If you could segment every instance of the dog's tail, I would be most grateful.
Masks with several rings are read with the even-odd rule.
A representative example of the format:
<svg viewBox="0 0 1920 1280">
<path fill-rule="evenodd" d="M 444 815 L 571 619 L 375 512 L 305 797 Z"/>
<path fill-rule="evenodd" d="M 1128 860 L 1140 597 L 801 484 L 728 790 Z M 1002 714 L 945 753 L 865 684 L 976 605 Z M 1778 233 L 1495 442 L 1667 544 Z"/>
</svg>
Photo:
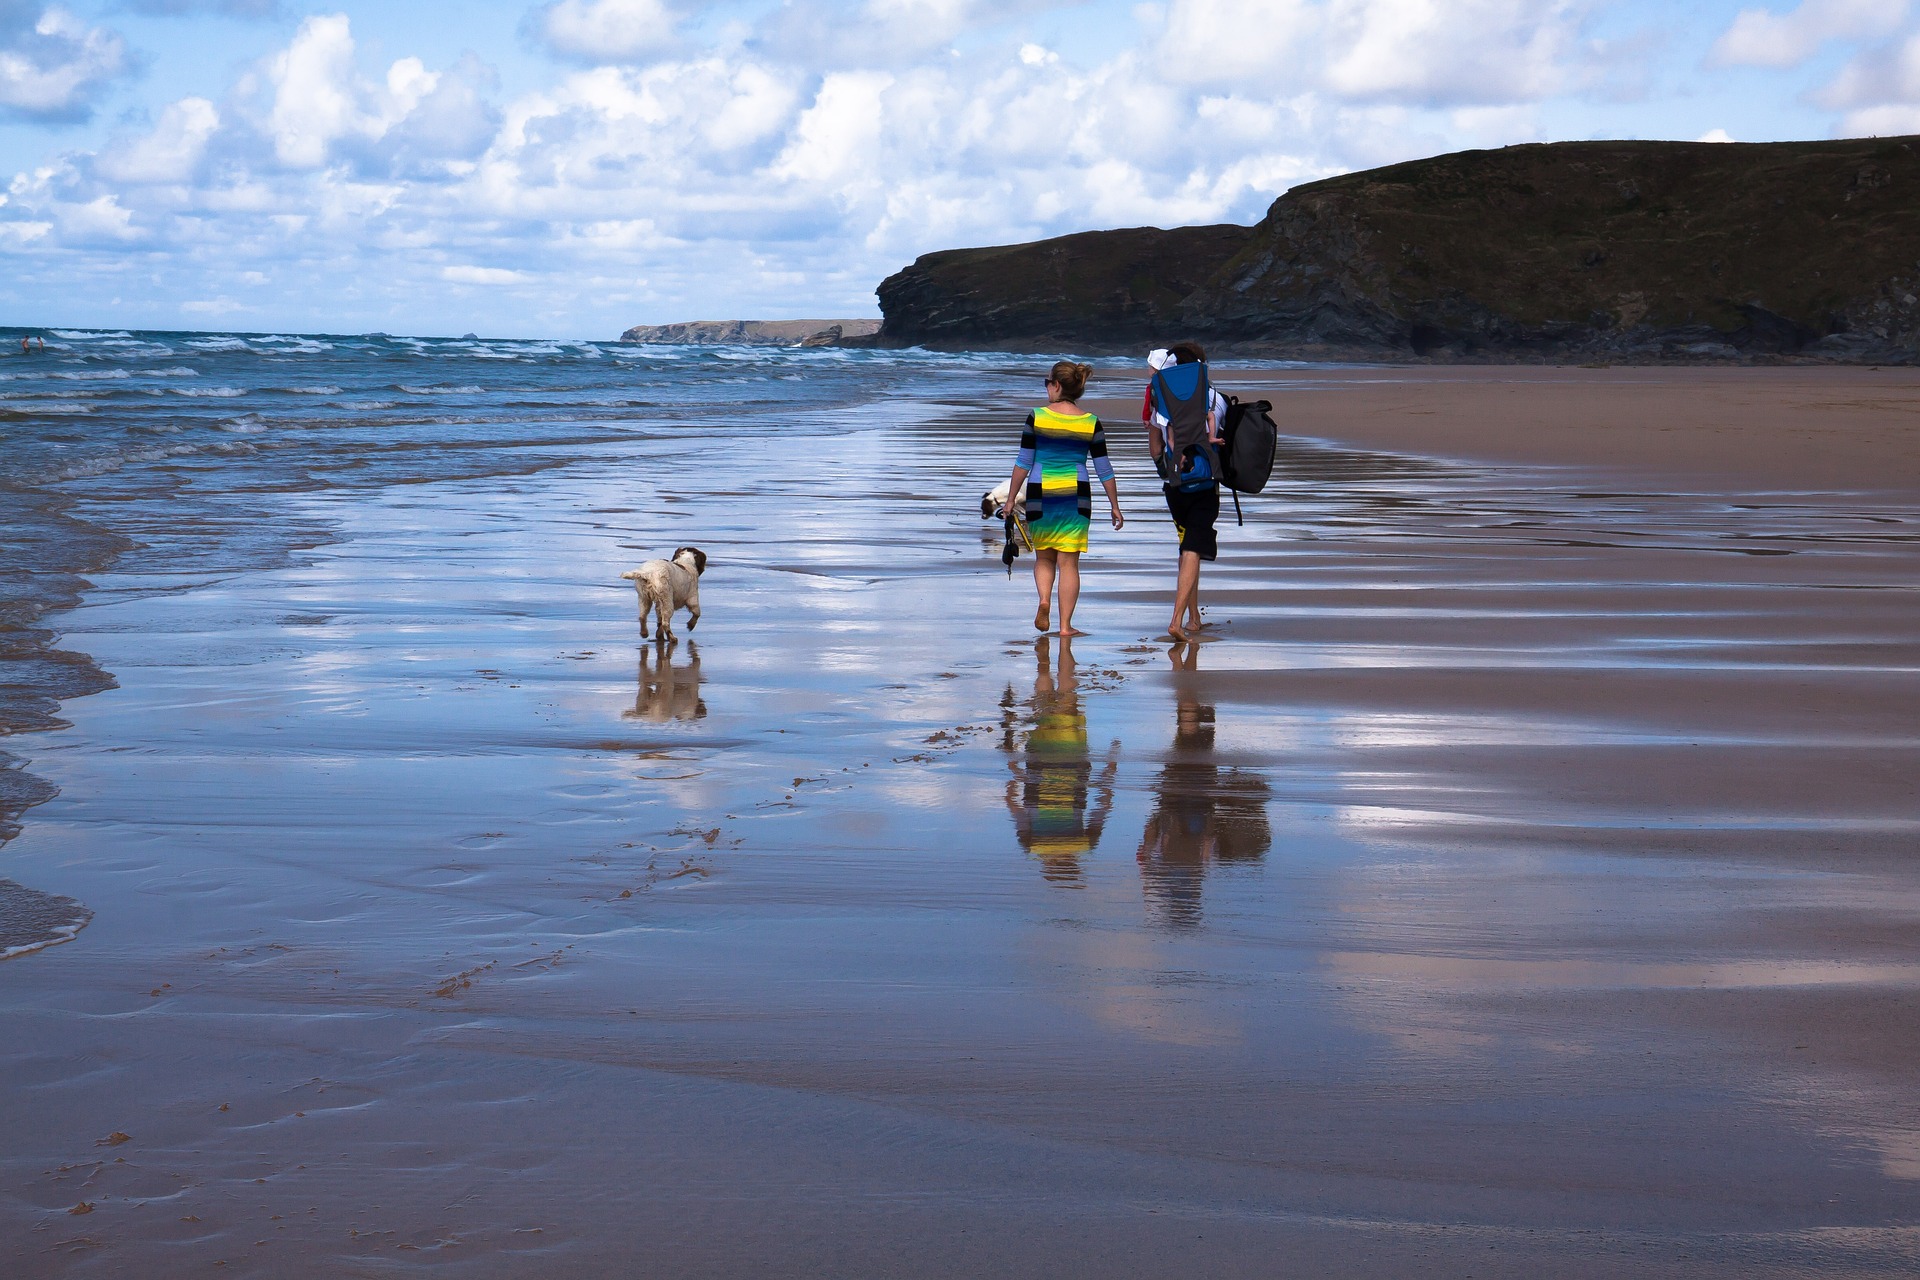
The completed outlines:
<svg viewBox="0 0 1920 1280">
<path fill-rule="evenodd" d="M 642 575 L 639 570 L 629 570 L 623 572 L 619 575 L 622 579 L 631 580 L 638 580 Z"/>
</svg>

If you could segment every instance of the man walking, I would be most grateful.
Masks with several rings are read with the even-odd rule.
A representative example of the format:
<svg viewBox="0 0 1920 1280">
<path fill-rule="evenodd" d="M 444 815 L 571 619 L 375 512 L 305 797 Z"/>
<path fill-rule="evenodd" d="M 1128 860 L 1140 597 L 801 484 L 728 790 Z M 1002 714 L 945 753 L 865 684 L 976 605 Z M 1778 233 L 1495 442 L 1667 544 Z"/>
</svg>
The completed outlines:
<svg viewBox="0 0 1920 1280">
<path fill-rule="evenodd" d="M 1198 592 L 1201 562 L 1217 559 L 1216 523 L 1219 513 L 1220 429 L 1225 400 L 1212 390 L 1204 349 L 1192 342 L 1184 342 L 1149 354 L 1149 364 L 1154 370 L 1143 411 L 1147 424 L 1149 445 L 1179 538 L 1179 563 L 1173 614 L 1167 633 L 1177 640 L 1198 639 L 1202 624 Z"/>
</svg>

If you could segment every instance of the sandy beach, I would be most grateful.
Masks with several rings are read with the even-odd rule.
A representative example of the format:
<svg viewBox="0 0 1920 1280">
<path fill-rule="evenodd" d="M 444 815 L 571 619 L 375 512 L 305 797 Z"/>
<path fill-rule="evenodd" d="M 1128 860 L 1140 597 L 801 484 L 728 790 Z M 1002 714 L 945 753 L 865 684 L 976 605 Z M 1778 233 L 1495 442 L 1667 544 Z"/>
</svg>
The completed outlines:
<svg viewBox="0 0 1920 1280">
<path fill-rule="evenodd" d="M 713 491 L 665 491 L 643 452 L 503 476 L 276 494 L 273 518 L 326 533 L 274 567 L 117 566 L 47 624 L 117 680 L 8 746 L 58 790 L 0 853 L 0 873 L 93 910 L 76 940 L 0 963 L 0 1224 L 10 1276 L 1054 1275 L 1903 1276 L 1920 1264 L 1920 373 L 1861 369 L 1221 369 L 1225 389 L 1271 398 L 1284 436 L 1277 475 L 1202 579 L 1209 640 L 1165 644 L 1173 539 L 1138 433 L 1135 372 L 1097 379 L 1130 523 L 1117 535 L 1096 515 L 1077 641 L 1035 640 L 1026 560 L 1008 581 L 977 496 L 1010 469 L 1028 378 L 761 445 Z M 667 650 L 639 642 L 625 567 L 691 541 L 710 553 L 702 624 Z M 896 491 L 868 484 L 880 456 L 913 459 Z"/>
</svg>

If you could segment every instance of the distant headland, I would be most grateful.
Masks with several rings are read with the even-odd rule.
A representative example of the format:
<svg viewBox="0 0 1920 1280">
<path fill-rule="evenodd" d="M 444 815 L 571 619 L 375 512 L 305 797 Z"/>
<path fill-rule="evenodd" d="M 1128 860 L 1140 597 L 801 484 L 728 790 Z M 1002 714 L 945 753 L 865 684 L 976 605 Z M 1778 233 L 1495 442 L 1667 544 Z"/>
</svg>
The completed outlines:
<svg viewBox="0 0 1920 1280">
<path fill-rule="evenodd" d="M 622 342 L 647 344 L 735 345 L 808 347 L 840 345 L 852 339 L 871 338 L 879 332 L 881 321 L 874 319 L 799 319 L 782 321 L 697 321 L 634 327 L 622 333 Z"/>
<path fill-rule="evenodd" d="M 1455 153 L 1304 184 L 1279 197 L 1259 224 L 1086 232 L 1027 244 L 927 253 L 877 287 L 884 322 L 874 345 L 1100 352 L 1192 336 L 1230 351 L 1283 357 L 1430 360 L 1587 359 L 1639 362 L 1802 358 L 1865 363 L 1920 362 L 1920 137 L 1789 143 L 1568 142 Z"/>
</svg>

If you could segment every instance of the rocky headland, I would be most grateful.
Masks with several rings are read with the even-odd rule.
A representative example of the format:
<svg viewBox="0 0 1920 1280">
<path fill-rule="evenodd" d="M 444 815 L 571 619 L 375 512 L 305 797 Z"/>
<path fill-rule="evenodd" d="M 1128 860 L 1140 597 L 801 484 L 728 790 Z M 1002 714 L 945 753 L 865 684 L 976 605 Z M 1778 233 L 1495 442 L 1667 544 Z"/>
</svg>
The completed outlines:
<svg viewBox="0 0 1920 1280">
<path fill-rule="evenodd" d="M 698 321 L 648 326 L 635 326 L 622 333 L 621 341 L 646 344 L 732 345 L 802 347 L 842 345 L 852 340 L 870 339 L 879 332 L 880 321 L 873 319 L 798 319 L 782 321 Z"/>
<path fill-rule="evenodd" d="M 1699 360 L 1804 358 L 1906 364 L 1920 359 L 1920 137 L 1789 143 L 1569 142 L 1456 153 L 1305 184 L 1279 197 L 1259 224 L 1090 232 L 1021 245 L 927 253 L 879 285 L 882 345 L 1107 351 L 1191 336 L 1234 352 L 1325 358 Z"/>
</svg>

